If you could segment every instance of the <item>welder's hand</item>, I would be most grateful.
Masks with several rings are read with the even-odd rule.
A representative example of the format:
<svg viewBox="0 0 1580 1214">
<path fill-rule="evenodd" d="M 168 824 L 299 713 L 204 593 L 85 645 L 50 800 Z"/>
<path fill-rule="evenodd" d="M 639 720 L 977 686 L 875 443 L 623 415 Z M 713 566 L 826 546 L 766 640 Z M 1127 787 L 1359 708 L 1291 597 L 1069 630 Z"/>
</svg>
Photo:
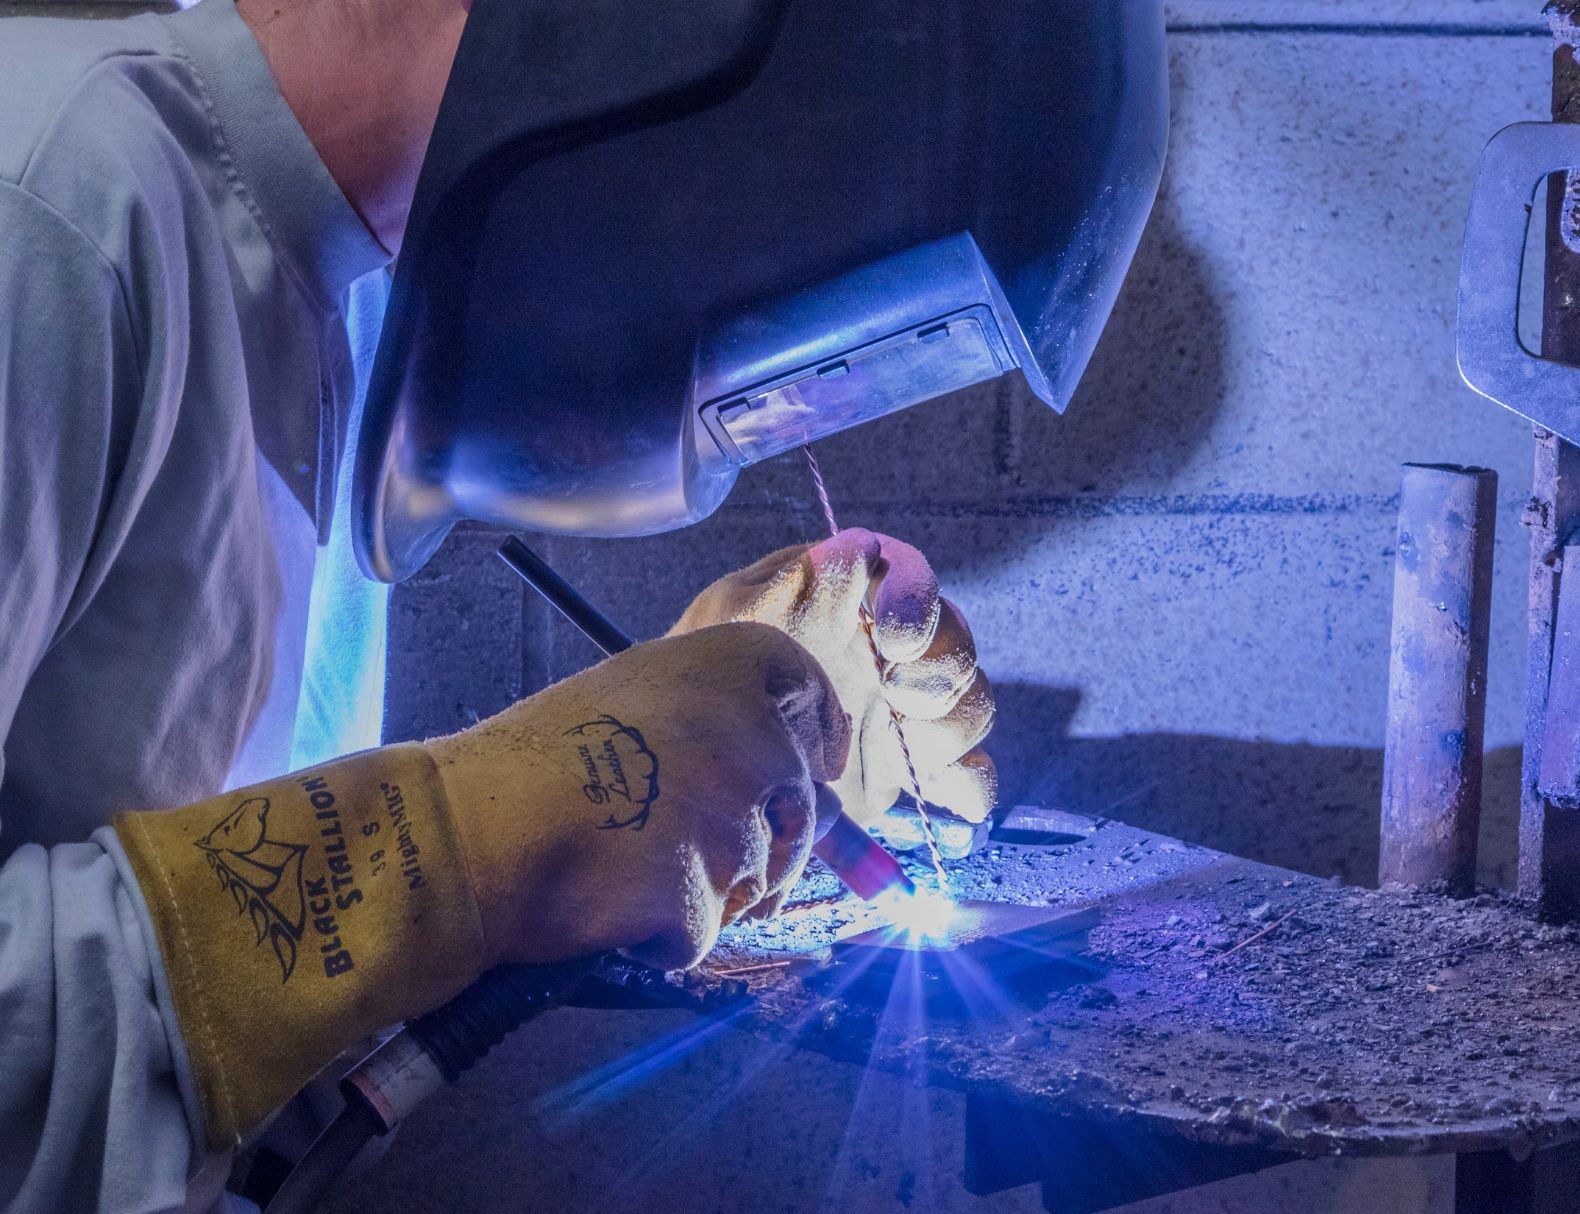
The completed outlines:
<svg viewBox="0 0 1580 1214">
<path fill-rule="evenodd" d="M 910 784 L 888 706 L 899 712 L 925 797 L 969 820 L 978 822 L 993 808 L 997 777 L 991 760 L 979 745 L 992 725 L 994 706 L 990 684 L 978 668 L 972 635 L 960 611 L 939 593 L 936 577 L 920 551 L 902 541 L 854 527 L 818 544 L 783 549 L 709 586 L 687 609 L 672 631 L 678 633 L 731 619 L 770 623 L 800 642 L 821 662 L 855 725 L 854 746 L 844 776 L 833 784 L 847 812 L 864 824 L 877 819 Z M 860 613 L 863 604 L 869 611 L 883 672 L 874 661 Z"/>
<path fill-rule="evenodd" d="M 832 686 L 807 651 L 771 627 L 736 622 L 640 645 L 539 694 L 460 734 L 427 743 L 439 767 L 466 851 L 490 960 L 544 962 L 620 948 L 660 968 L 688 968 L 710 951 L 721 926 L 746 914 L 771 915 L 810 856 L 819 815 L 827 826 L 839 806 L 820 786 L 841 774 L 851 731 Z"/>
<path fill-rule="evenodd" d="M 150 915 L 198 1087 L 211 1146 L 230 1149 L 341 1051 L 380 1028 L 437 1007 L 500 961 L 547 962 L 622 948 L 664 968 L 692 965 L 710 949 L 722 924 L 744 914 L 770 914 L 805 864 L 820 823 L 831 824 L 840 808 L 826 786 L 844 766 L 851 730 L 833 688 L 810 653 L 780 632 L 757 623 L 733 623 L 636 647 L 454 736 L 369 750 L 176 810 L 119 814 L 114 824 Z"/>
</svg>

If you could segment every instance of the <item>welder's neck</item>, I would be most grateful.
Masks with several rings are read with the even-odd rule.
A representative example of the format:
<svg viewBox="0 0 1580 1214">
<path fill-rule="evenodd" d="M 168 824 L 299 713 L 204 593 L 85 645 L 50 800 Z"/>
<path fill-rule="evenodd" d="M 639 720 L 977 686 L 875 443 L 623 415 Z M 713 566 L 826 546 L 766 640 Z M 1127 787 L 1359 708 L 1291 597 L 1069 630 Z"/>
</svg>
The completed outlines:
<svg viewBox="0 0 1580 1214">
<path fill-rule="evenodd" d="M 399 249 L 422 161 L 471 0 L 463 0 L 238 0 L 237 9 L 258 41 L 285 98 L 333 177 L 371 231 L 392 254 Z"/>
</svg>

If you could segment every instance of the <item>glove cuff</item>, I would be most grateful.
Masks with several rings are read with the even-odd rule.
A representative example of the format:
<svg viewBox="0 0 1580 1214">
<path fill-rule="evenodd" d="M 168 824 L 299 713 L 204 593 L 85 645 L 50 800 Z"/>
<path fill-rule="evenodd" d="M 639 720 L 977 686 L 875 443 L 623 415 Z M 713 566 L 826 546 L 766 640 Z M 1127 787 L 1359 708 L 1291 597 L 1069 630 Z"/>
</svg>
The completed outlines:
<svg viewBox="0 0 1580 1214">
<path fill-rule="evenodd" d="M 148 905 L 199 1090 L 211 1147 L 231 1148 L 352 1042 L 452 998 L 480 972 L 485 954 L 478 910 L 442 781 L 425 747 L 414 743 L 367 751 L 176 810 L 121 814 L 113 821 Z"/>
</svg>

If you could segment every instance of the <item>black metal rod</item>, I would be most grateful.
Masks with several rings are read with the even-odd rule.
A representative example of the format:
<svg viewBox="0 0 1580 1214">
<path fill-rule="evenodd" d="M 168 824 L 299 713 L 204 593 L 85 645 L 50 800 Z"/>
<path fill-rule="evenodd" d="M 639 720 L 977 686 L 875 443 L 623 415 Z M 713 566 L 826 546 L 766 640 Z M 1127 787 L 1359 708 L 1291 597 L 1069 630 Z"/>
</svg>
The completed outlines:
<svg viewBox="0 0 1580 1214">
<path fill-rule="evenodd" d="M 587 600 L 570 584 L 517 537 L 511 535 L 499 548 L 497 555 L 566 619 L 575 626 L 608 656 L 630 648 L 635 642 Z"/>
</svg>

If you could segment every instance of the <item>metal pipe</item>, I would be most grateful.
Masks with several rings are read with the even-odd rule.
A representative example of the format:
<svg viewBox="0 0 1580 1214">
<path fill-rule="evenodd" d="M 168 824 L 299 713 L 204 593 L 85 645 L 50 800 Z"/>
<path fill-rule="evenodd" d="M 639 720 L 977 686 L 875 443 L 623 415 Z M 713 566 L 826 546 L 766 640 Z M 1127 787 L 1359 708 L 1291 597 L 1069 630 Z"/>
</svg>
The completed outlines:
<svg viewBox="0 0 1580 1214">
<path fill-rule="evenodd" d="M 1405 464 L 1402 471 L 1396 552 L 1379 881 L 1421 885 L 1441 883 L 1456 894 L 1473 889 L 1481 800 L 1486 681 L 1497 476 L 1491 469 Z"/>
</svg>

